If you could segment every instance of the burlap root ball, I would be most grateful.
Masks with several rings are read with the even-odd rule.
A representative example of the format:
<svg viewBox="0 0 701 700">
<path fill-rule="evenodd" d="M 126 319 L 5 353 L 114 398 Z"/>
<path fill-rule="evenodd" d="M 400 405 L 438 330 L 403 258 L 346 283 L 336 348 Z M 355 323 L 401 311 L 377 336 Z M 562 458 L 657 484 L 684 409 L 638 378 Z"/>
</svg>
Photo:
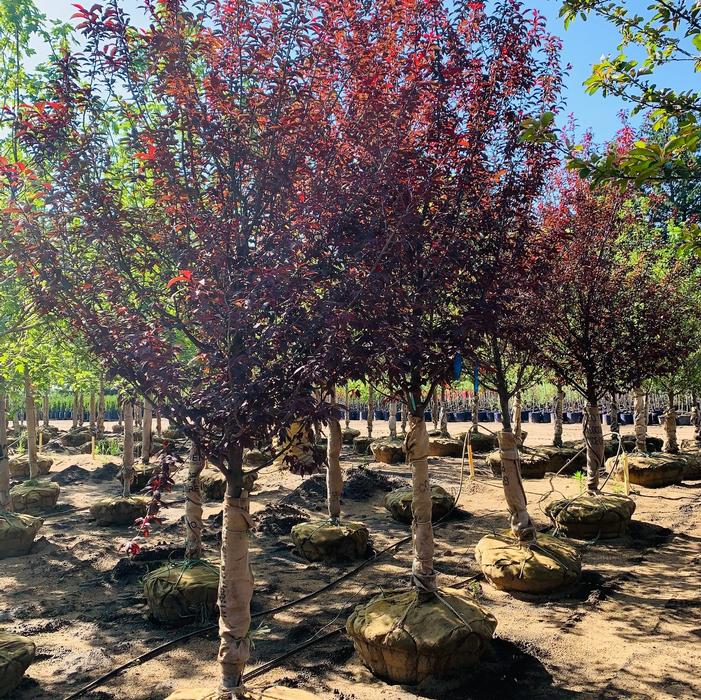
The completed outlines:
<svg viewBox="0 0 701 700">
<path fill-rule="evenodd" d="M 56 505 L 60 491 L 60 487 L 58 483 L 45 481 L 29 481 L 11 488 L 10 494 L 14 511 L 18 513 L 27 513 L 32 515 L 36 515 L 51 509 Z"/>
<path fill-rule="evenodd" d="M 456 438 L 443 436 L 439 437 L 433 437 L 429 439 L 429 448 L 428 455 L 442 457 L 461 457 L 463 452 L 463 441 Z"/>
<path fill-rule="evenodd" d="M 11 478 L 27 478 L 30 476 L 29 461 L 27 454 L 21 456 L 13 457 L 10 461 L 9 465 Z M 37 462 L 39 475 L 42 476 L 48 474 L 53 464 L 53 460 L 45 457 L 38 457 Z"/>
<path fill-rule="evenodd" d="M 520 545 L 510 530 L 502 533 L 484 536 L 477 544 L 475 550 L 476 560 L 486 578 L 497 588 L 501 590 L 538 594 L 556 591 L 576 583 L 581 573 L 581 558 L 576 548 L 555 537 L 545 534 L 538 534 L 536 543 L 530 546 Z"/>
<path fill-rule="evenodd" d="M 373 441 L 369 446 L 375 461 L 388 464 L 402 463 L 406 461 L 406 454 L 403 440 L 396 438 L 385 438 Z"/>
<path fill-rule="evenodd" d="M 219 502 L 223 500 L 226 490 L 226 479 L 223 473 L 218 469 L 208 468 L 201 471 L 200 480 L 202 493 L 205 500 L 211 500 Z M 253 491 L 258 475 L 256 472 L 244 475 L 244 486 L 249 493 Z"/>
<path fill-rule="evenodd" d="M 83 445 L 87 442 L 90 442 L 92 435 L 89 429 L 80 429 L 75 431 L 71 431 L 59 437 L 61 444 L 67 447 L 79 447 Z"/>
<path fill-rule="evenodd" d="M 551 502 L 545 509 L 546 514 L 563 535 L 576 539 L 592 539 L 596 538 L 607 539 L 619 537 L 626 533 L 630 520 L 635 510 L 635 502 L 627 496 L 609 493 L 593 495 L 585 494 L 574 499 L 563 499 Z"/>
<path fill-rule="evenodd" d="M 471 432 L 470 438 L 470 442 L 473 452 L 483 454 L 495 449 L 498 445 L 498 441 L 495 435 L 476 432 Z M 457 435 L 456 439 L 462 443 L 466 434 L 464 432 Z"/>
<path fill-rule="evenodd" d="M 327 521 L 321 522 L 305 522 L 295 525 L 290 532 L 297 553 L 310 561 L 346 561 L 365 558 L 367 553 L 369 538 L 369 533 L 366 527 L 360 523 L 344 522 L 336 525 Z"/>
<path fill-rule="evenodd" d="M 550 446 L 538 446 L 538 451 L 548 456 L 549 462 L 546 472 L 551 472 L 555 473 L 559 472 L 563 475 L 571 475 L 586 468 L 586 450 L 580 450 L 577 448 L 569 446 L 558 447 Z M 563 469 L 567 465 L 567 467 Z"/>
<path fill-rule="evenodd" d="M 549 455 L 542 451 L 529 449 L 525 450 L 520 450 L 520 469 L 522 478 L 527 479 L 540 479 L 544 477 L 546 471 L 550 471 L 550 459 Z M 486 461 L 495 476 L 501 477 L 502 471 L 501 459 L 499 450 L 495 450 L 486 456 Z"/>
<path fill-rule="evenodd" d="M 25 672 L 34 659 L 36 651 L 36 646 L 32 641 L 24 637 L 6 632 L 0 630 L 0 697 L 10 698 L 12 692 L 21 681 Z"/>
<path fill-rule="evenodd" d="M 138 464 L 134 466 L 132 482 L 130 488 L 131 493 L 142 491 L 146 488 L 151 478 L 154 476 L 156 469 L 155 465 L 151 464 L 146 465 Z M 123 483 L 123 474 L 120 470 L 118 477 L 119 481 Z"/>
<path fill-rule="evenodd" d="M 630 483 L 650 488 L 658 488 L 681 482 L 686 461 L 681 456 L 661 453 L 647 454 L 632 453 L 627 456 Z M 620 481 L 624 481 L 623 459 L 613 457 L 606 461 L 606 471 L 616 469 L 614 477 Z"/>
<path fill-rule="evenodd" d="M 402 487 L 386 494 L 384 501 L 385 506 L 395 520 L 405 523 L 411 523 L 412 519 L 411 503 L 413 492 L 411 487 Z M 431 485 L 432 511 L 432 520 L 435 521 L 443 517 L 450 512 L 454 505 L 454 497 L 439 485 Z"/>
<path fill-rule="evenodd" d="M 701 480 L 701 451 L 696 447 L 682 447 L 683 450 L 680 456 L 684 458 L 684 466 L 682 476 L 682 480 Z"/>
<path fill-rule="evenodd" d="M 136 519 L 146 515 L 147 507 L 146 501 L 141 498 L 133 498 L 115 497 L 113 498 L 104 498 L 97 501 L 90 506 L 90 513 L 95 519 L 98 525 L 128 525 L 133 524 Z"/>
<path fill-rule="evenodd" d="M 356 453 L 361 455 L 365 455 L 370 454 L 371 450 L 371 443 L 373 442 L 373 438 L 366 436 L 361 436 L 359 435 L 353 439 L 353 448 Z"/>
<path fill-rule="evenodd" d="M 187 624 L 194 621 L 203 622 L 214 618 L 216 613 L 219 572 L 218 567 L 204 560 L 194 560 L 167 564 L 152 571 L 143 578 L 144 592 L 152 617 L 161 622 L 169 624 Z"/>
<path fill-rule="evenodd" d="M 249 689 L 243 694 L 236 697 L 242 700 L 318 700 L 319 696 L 317 694 L 295 688 L 290 688 L 283 686 L 273 686 L 263 690 Z M 165 700 L 219 700 L 220 696 L 218 692 L 214 690 L 194 689 L 184 689 L 176 691 L 169 695 Z"/>
<path fill-rule="evenodd" d="M 36 536 L 43 523 L 42 519 L 30 515 L 6 512 L 0 512 L 0 559 L 28 554 L 32 547 Z"/>
<path fill-rule="evenodd" d="M 434 596 L 425 601 L 419 599 L 417 590 L 411 590 L 378 595 L 368 603 L 357 607 L 347 621 L 346 628 L 362 661 L 376 676 L 394 683 L 417 684 L 430 676 L 443 677 L 462 671 L 478 662 L 496 627 L 496 620 L 472 599 L 453 589 L 446 589 L 440 592 L 440 599 Z"/>
<path fill-rule="evenodd" d="M 343 428 L 342 433 L 342 440 L 343 444 L 348 444 L 352 445 L 353 441 L 356 437 L 360 436 L 360 431 L 356 429 L 348 427 L 349 428 Z"/>
</svg>

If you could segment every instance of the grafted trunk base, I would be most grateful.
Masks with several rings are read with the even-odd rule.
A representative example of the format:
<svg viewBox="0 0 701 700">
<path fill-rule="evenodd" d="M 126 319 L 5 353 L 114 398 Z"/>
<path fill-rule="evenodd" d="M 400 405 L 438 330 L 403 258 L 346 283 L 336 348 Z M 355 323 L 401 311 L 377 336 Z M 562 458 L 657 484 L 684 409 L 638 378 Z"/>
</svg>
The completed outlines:
<svg viewBox="0 0 701 700">
<path fill-rule="evenodd" d="M 346 628 L 362 661 L 376 676 L 394 683 L 417 684 L 430 676 L 443 677 L 459 673 L 476 664 L 489 644 L 497 624 L 495 618 L 483 609 L 471 598 L 457 590 L 446 589 L 435 595 L 423 596 L 415 589 L 377 595 L 369 603 L 357 607 L 347 621 Z"/>
<path fill-rule="evenodd" d="M 500 590 L 537 594 L 550 593 L 568 588 L 578 581 L 581 573 L 581 558 L 576 548 L 555 537 L 539 533 L 535 544 L 528 546 L 521 544 L 509 530 L 497 534 L 487 535 L 478 542 L 475 549 L 476 560 L 487 580 Z"/>
</svg>

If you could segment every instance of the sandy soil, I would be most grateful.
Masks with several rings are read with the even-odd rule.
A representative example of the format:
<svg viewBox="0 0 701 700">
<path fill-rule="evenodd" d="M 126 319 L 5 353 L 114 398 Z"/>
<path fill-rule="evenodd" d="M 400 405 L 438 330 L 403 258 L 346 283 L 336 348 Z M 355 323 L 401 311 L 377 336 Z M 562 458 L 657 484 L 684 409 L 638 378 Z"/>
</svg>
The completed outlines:
<svg viewBox="0 0 701 700">
<path fill-rule="evenodd" d="M 454 681 L 428 682 L 414 688 L 388 685 L 374 678 L 362 665 L 344 632 L 283 661 L 279 667 L 250 682 L 251 687 L 266 687 L 276 682 L 313 691 L 319 698 L 403 700 L 413 698 L 701 698 L 701 576 L 701 481 L 655 490 L 637 489 L 635 521 L 627 538 L 585 546 L 582 584 L 562 599 L 519 599 L 470 579 L 478 573 L 472 549 L 480 537 L 507 524 L 501 485 L 478 459 L 476 481 L 464 483 L 458 505 L 465 512 L 436 529 L 436 563 L 442 586 L 453 586 L 477 596 L 499 621 L 493 651 L 477 669 Z M 139 579 L 144 570 L 135 567 L 114 575 L 130 528 L 97 527 L 86 510 L 95 497 L 120 491 L 116 480 L 99 483 L 85 478 L 62 487 L 59 507 L 73 506 L 81 510 L 47 516 L 42 535 L 30 555 L 0 561 L 0 626 L 35 639 L 38 657 L 13 695 L 16 700 L 65 697 L 112 668 L 197 626 L 174 629 L 149 622 Z M 253 624 L 263 627 L 255 640 L 251 670 L 300 643 L 341 626 L 354 606 L 380 590 L 407 584 L 411 549 L 405 544 L 341 584 L 304 603 L 272 616 L 260 616 Z M 208 632 L 121 674 L 83 697 L 104 700 L 162 699 L 175 688 L 216 685 L 216 636 Z M 251 541 L 256 588 L 253 611 L 262 611 L 316 590 L 352 567 L 309 564 L 292 553 L 288 535 L 258 532 Z M 313 519 L 324 518 L 323 480 L 317 476 L 298 491 L 302 478 L 270 469 L 261 475 L 252 508 L 257 514 L 284 497 Z M 409 534 L 409 528 L 391 520 L 382 505 L 382 490 L 362 499 L 344 498 L 343 508 L 347 518 L 366 523 L 378 551 Z M 574 496 L 580 485 L 570 477 L 525 482 L 532 516 L 539 526 L 548 524 L 542 511 L 552 491 Z M 459 459 L 429 458 L 433 481 L 456 493 L 460 482 Z M 182 503 L 167 510 L 168 521 L 152 540 L 153 545 L 182 545 Z M 382 466 L 343 450 L 344 468 L 366 464 L 379 474 L 401 480 L 410 478 L 406 465 Z M 57 455 L 52 475 L 76 465 L 91 472 L 111 459 Z M 549 442 L 552 425 L 527 425 L 530 445 Z M 211 519 L 205 541 L 208 556 L 217 557 L 218 527 Z M 565 426 L 566 438 L 580 438 L 581 426 Z M 206 504 L 205 519 L 220 511 L 217 503 Z M 376 422 L 374 435 L 386 433 L 386 423 Z M 691 437 L 690 428 L 680 428 L 679 439 Z M 455 434 L 467 426 L 450 424 Z M 284 527 L 280 517 L 267 521 Z M 168 498 L 181 499 L 179 491 Z"/>
</svg>

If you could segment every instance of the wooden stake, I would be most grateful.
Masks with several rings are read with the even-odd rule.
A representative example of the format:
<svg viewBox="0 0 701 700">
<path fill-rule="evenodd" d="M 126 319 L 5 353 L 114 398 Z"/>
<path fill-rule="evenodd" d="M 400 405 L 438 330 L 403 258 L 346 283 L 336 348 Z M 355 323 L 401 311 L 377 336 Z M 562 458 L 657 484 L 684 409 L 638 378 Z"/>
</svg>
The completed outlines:
<svg viewBox="0 0 701 700">
<path fill-rule="evenodd" d="M 475 469 L 473 455 L 473 451 L 471 443 L 468 446 L 468 459 L 470 478 L 471 482 L 475 480 Z"/>
<path fill-rule="evenodd" d="M 41 452 L 43 447 L 43 432 L 40 431 L 39 434 L 39 442 L 38 451 Z"/>
<path fill-rule="evenodd" d="M 91 455 L 94 460 L 96 456 L 96 440 L 95 435 L 92 435 L 91 440 Z"/>
<path fill-rule="evenodd" d="M 630 493 L 629 468 L 628 455 L 624 451 L 623 456 L 623 469 L 624 481 L 625 493 L 627 497 Z"/>
</svg>

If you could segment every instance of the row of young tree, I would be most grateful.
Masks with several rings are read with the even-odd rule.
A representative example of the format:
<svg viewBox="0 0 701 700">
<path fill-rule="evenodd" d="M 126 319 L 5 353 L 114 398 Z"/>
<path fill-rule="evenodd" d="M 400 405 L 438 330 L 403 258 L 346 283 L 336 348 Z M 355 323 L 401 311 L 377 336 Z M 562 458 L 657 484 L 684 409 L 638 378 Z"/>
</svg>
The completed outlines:
<svg viewBox="0 0 701 700">
<path fill-rule="evenodd" d="M 248 563 L 249 498 L 245 483 L 244 450 L 272 443 L 294 421 L 329 425 L 329 500 L 332 518 L 340 516 L 340 431 L 334 388 L 359 379 L 382 387 L 408 410 L 407 456 L 413 472 L 413 584 L 423 595 L 436 593 L 424 412 L 434 391 L 475 366 L 500 399 L 503 429 L 500 435 L 505 493 L 514 535 L 526 547 L 536 540 L 518 470 L 518 434 L 510 420 L 513 399 L 544 369 L 586 400 L 587 484 L 595 495 L 605 452 L 598 405 L 605 395 L 678 370 L 697 347 L 698 270 L 676 260 L 674 229 L 653 216 L 657 201 L 625 186 L 593 187 L 560 164 L 553 139 L 523 139 L 523 124 L 561 109 L 560 42 L 516 0 L 501 0 L 489 9 L 481 2 L 312 1 L 168 2 L 147 5 L 147 27 L 138 31 L 118 2 L 77 9 L 80 52 L 64 37 L 56 40 L 54 58 L 30 83 L 33 91 L 6 110 L 11 136 L 0 161 L 3 190 L 2 235 L 6 277 L 20 285 L 38 315 L 61 319 L 95 356 L 184 432 L 194 446 L 192 489 L 204 457 L 226 475 L 220 592 L 222 689 L 237 690 L 249 655 L 250 602 L 254 586 Z M 612 147 L 624 159 L 634 144 L 626 129 Z"/>
</svg>

